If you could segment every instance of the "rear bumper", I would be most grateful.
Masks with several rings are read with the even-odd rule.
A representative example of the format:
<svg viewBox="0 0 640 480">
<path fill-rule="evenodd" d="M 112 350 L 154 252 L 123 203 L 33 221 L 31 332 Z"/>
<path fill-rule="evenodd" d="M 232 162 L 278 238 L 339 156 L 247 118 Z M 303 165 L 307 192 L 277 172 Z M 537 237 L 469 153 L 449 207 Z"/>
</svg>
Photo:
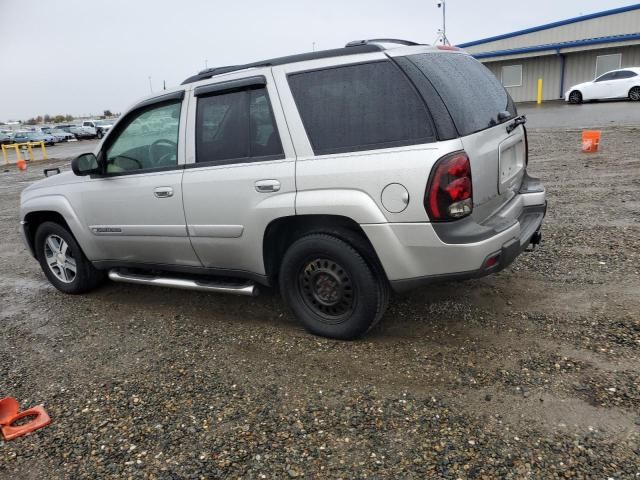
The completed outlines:
<svg viewBox="0 0 640 480">
<path fill-rule="evenodd" d="M 545 188 L 538 184 L 515 196 L 509 203 L 488 222 L 481 224 L 476 223 L 470 218 L 466 221 L 453 222 L 448 229 L 429 223 L 382 224 L 361 225 L 376 251 L 393 289 L 397 291 L 404 291 L 421 285 L 444 280 L 474 278 L 494 273 L 508 266 L 532 241 L 537 242 L 540 238 L 539 231 L 546 212 Z"/>
<path fill-rule="evenodd" d="M 546 210 L 546 204 L 532 207 L 527 207 L 519 219 L 520 227 L 520 234 L 501 245 L 500 249 L 493 252 L 486 256 L 480 267 L 474 270 L 417 277 L 407 279 L 391 280 L 392 289 L 398 292 L 406 291 L 423 285 L 441 281 L 462 280 L 482 277 L 499 271 L 507 267 L 532 243 L 540 243 L 542 236 L 540 229 Z"/>
</svg>

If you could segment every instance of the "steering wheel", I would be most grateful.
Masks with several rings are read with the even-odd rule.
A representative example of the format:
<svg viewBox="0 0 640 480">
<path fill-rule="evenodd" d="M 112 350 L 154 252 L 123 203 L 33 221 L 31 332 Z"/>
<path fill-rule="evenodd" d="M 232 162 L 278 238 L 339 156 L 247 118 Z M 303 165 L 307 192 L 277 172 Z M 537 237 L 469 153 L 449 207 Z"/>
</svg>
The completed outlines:
<svg viewBox="0 0 640 480">
<path fill-rule="evenodd" d="M 158 139 L 151 144 L 149 148 L 150 160 L 153 165 L 158 167 L 165 166 L 165 160 L 176 154 L 177 150 L 177 143 L 173 141 L 166 139 Z M 155 149 L 162 145 L 171 147 L 172 151 L 159 156 L 158 158 L 155 153 Z"/>
<path fill-rule="evenodd" d="M 137 165 L 137 169 L 144 169 L 143 164 L 138 159 L 130 157 L 123 155 L 118 155 L 109 160 L 107 165 L 107 169 L 112 168 L 118 169 L 117 172 L 120 172 L 130 170 L 121 166 L 116 163 L 117 159 L 120 158 L 125 159 L 134 163 Z"/>
</svg>

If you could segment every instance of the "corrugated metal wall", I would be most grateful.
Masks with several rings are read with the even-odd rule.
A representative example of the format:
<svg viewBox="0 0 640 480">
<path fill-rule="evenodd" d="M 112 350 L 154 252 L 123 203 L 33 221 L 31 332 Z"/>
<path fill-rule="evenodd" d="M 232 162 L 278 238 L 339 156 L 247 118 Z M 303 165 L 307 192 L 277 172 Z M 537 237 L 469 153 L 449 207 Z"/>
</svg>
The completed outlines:
<svg viewBox="0 0 640 480">
<path fill-rule="evenodd" d="M 507 60 L 495 62 L 486 61 L 485 64 L 500 81 L 502 67 L 510 65 L 522 65 L 522 87 L 506 87 L 515 102 L 535 101 L 537 97 L 537 78 L 543 78 L 543 100 L 555 100 L 560 98 L 561 60 L 558 55 Z M 609 48 L 564 54 L 566 59 L 564 89 L 565 91 L 573 85 L 594 79 L 595 73 L 597 56 L 618 53 L 622 53 L 622 67 L 640 67 L 640 45 L 625 47 Z"/>
<path fill-rule="evenodd" d="M 515 102 L 531 101 L 535 101 L 537 97 L 537 82 L 538 78 L 543 78 L 543 100 L 557 99 L 559 96 L 561 67 L 560 66 L 560 58 L 556 56 L 541 57 L 522 59 L 516 59 L 509 61 L 493 62 L 485 64 L 500 81 L 501 79 L 502 66 L 515 65 L 522 65 L 522 86 L 516 87 L 506 87 Z"/>
<path fill-rule="evenodd" d="M 464 48 L 470 53 L 488 52 L 568 41 L 640 32 L 640 9 L 587 20 L 552 28 L 495 41 L 472 46 Z"/>
<path fill-rule="evenodd" d="M 573 85 L 594 79 L 596 68 L 596 57 L 599 55 L 605 55 L 618 53 L 622 53 L 622 67 L 640 67 L 640 46 L 632 46 L 628 47 L 594 50 L 567 54 L 565 85 L 566 89 Z"/>
</svg>

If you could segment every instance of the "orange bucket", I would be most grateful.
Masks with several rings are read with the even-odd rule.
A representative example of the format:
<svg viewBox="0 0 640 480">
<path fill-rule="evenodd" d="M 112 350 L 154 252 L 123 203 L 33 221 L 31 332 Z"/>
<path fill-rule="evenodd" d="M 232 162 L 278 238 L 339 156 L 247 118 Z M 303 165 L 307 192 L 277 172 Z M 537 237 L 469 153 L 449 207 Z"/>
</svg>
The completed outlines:
<svg viewBox="0 0 640 480">
<path fill-rule="evenodd" d="M 601 132 L 599 131 L 587 130 L 582 132 L 582 151 L 590 153 L 591 152 L 596 152 L 598 149 L 600 140 Z"/>
</svg>

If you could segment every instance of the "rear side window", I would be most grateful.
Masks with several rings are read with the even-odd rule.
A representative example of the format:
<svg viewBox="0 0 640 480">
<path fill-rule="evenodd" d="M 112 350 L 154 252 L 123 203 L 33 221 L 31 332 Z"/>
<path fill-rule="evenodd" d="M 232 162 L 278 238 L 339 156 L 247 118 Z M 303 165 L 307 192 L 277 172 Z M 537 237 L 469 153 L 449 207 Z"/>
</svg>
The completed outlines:
<svg viewBox="0 0 640 480">
<path fill-rule="evenodd" d="M 198 97 L 196 120 L 196 163 L 208 162 L 228 163 L 284 158 L 283 151 L 266 88 L 259 88 L 223 92 L 215 95 Z"/>
<path fill-rule="evenodd" d="M 637 76 L 637 74 L 632 71 L 618 71 L 615 78 L 618 79 L 626 79 L 631 78 Z"/>
<path fill-rule="evenodd" d="M 425 104 L 401 71 L 389 61 L 343 66 L 291 74 L 288 79 L 295 101 L 315 154 L 327 154 L 374 149 L 431 142 L 435 140 L 434 130 Z"/>
<path fill-rule="evenodd" d="M 450 53 L 425 53 L 412 55 L 406 57 L 418 67 L 433 85 L 443 99 L 460 135 L 465 136 L 493 126 L 503 121 L 507 121 L 510 117 L 501 120 L 497 119 L 500 112 L 509 112 L 511 117 L 516 116 L 516 110 L 510 97 L 498 79 L 484 66 L 469 55 Z"/>
</svg>

